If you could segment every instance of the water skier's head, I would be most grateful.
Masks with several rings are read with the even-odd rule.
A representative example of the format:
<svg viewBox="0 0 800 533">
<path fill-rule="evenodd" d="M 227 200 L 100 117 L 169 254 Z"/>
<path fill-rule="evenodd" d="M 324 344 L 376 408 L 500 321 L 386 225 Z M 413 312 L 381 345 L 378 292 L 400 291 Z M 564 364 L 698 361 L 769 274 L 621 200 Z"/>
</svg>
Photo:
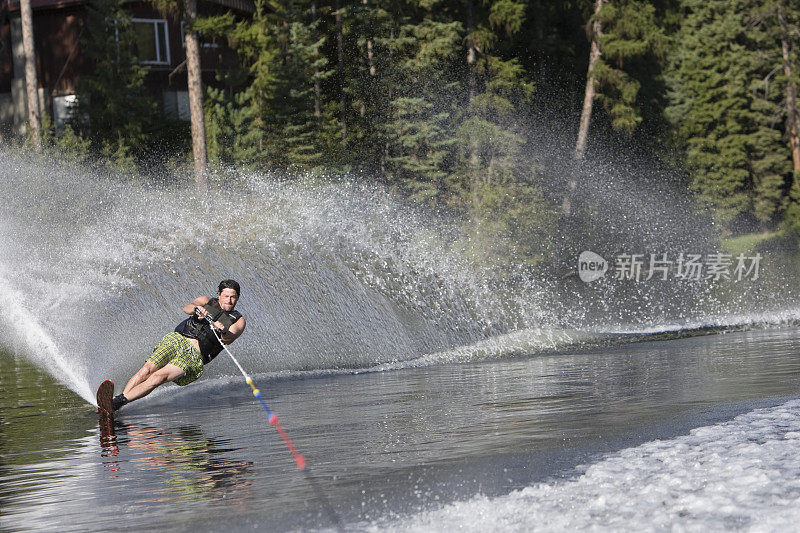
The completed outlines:
<svg viewBox="0 0 800 533">
<path fill-rule="evenodd" d="M 218 300 L 221 308 L 226 311 L 231 311 L 235 306 L 239 298 L 240 292 L 240 285 L 235 280 L 227 279 L 219 283 L 218 290 Z"/>
</svg>

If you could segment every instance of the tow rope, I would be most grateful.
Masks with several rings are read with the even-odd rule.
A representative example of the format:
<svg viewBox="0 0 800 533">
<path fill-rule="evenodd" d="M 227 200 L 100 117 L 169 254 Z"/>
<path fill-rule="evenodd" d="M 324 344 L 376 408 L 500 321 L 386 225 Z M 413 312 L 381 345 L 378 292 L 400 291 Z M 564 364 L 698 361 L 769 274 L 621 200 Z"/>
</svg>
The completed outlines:
<svg viewBox="0 0 800 533">
<path fill-rule="evenodd" d="M 299 470 L 304 470 L 306 466 L 306 461 L 302 454 L 298 451 L 294 444 L 280 424 L 277 416 L 268 406 L 262 397 L 260 390 L 256 387 L 251 378 L 245 371 L 233 354 L 223 342 L 217 332 L 212 320 L 207 314 L 203 317 L 209 322 L 210 328 L 215 337 L 223 348 L 233 361 L 243 376 L 246 382 L 251 388 L 253 394 L 265 410 L 267 414 L 268 423 L 274 426 L 281 436 L 286 445 L 292 454 Z"/>
<path fill-rule="evenodd" d="M 234 355 L 222 341 L 216 330 L 213 322 L 209 316 L 203 315 L 208 322 L 212 332 L 217 340 L 225 351 L 233 361 L 245 379 L 246 383 L 250 386 L 253 394 L 258 400 L 266 412 L 268 422 L 275 427 L 281 436 L 284 442 L 292 454 L 299 470 L 303 471 L 305 477 L 311 485 L 318 499 L 334 524 L 339 532 L 344 530 L 339 519 L 322 490 L 319 486 L 307 467 L 306 461 L 302 454 L 298 451 L 294 444 L 282 427 L 278 421 L 277 415 L 272 412 L 262 397 L 260 390 L 255 385 L 252 379 L 245 371 Z M 196 306 L 195 311 L 199 310 Z"/>
</svg>

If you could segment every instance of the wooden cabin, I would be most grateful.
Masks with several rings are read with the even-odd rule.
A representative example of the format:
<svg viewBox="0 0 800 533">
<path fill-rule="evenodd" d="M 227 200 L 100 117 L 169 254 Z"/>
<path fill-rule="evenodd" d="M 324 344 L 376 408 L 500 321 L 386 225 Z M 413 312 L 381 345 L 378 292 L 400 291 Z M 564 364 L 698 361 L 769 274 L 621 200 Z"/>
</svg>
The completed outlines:
<svg viewBox="0 0 800 533">
<path fill-rule="evenodd" d="M 81 56 L 81 37 L 85 29 L 87 0 L 31 0 L 39 92 L 40 109 L 50 115 L 57 129 L 69 118 L 70 103 L 75 102 L 77 81 L 88 66 Z M 146 86 L 153 98 L 160 102 L 165 115 L 189 121 L 188 95 L 182 20 L 177 17 L 163 16 L 148 2 L 133 0 L 124 2 L 123 7 L 130 12 L 137 36 L 139 61 L 148 68 Z M 0 138 L 24 134 L 27 117 L 27 102 L 19 0 L 0 0 Z M 234 52 L 220 43 L 202 42 L 201 65 L 204 84 L 215 84 L 215 72 L 230 63 Z M 231 11 L 238 16 L 248 17 L 255 12 L 254 0 L 198 0 L 199 15 Z"/>
</svg>

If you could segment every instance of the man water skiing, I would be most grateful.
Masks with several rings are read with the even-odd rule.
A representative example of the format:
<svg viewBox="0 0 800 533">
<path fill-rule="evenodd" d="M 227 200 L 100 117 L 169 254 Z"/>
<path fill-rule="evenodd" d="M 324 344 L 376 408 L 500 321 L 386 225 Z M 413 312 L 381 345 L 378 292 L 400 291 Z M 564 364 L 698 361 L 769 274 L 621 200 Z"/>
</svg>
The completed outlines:
<svg viewBox="0 0 800 533">
<path fill-rule="evenodd" d="M 218 335 L 224 344 L 230 344 L 242 334 L 245 328 L 245 319 L 239 312 L 234 310 L 240 294 L 240 286 L 236 281 L 228 279 L 221 282 L 218 287 L 218 293 L 216 298 L 200 296 L 182 308 L 190 316 L 179 324 L 174 331 L 164 336 L 144 365 L 128 382 L 122 393 L 113 398 L 112 406 L 115 411 L 130 402 L 145 396 L 164 382 L 174 382 L 178 385 L 185 386 L 199 378 L 203 371 L 203 366 L 215 358 L 222 350 L 222 346 L 217 339 Z M 214 331 L 206 318 L 210 318 L 214 325 Z"/>
</svg>

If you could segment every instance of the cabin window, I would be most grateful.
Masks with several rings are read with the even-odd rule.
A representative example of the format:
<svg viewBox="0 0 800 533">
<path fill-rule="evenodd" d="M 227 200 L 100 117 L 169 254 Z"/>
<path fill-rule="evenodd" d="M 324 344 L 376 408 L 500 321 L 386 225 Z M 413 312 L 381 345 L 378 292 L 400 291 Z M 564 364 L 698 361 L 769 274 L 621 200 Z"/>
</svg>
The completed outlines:
<svg viewBox="0 0 800 533">
<path fill-rule="evenodd" d="M 203 38 L 203 34 L 202 30 L 198 30 L 197 32 L 199 39 L 201 48 L 218 48 L 221 46 L 217 43 L 211 42 L 205 42 Z M 181 38 L 182 46 L 184 49 L 186 45 L 185 36 L 186 38 L 185 22 L 182 21 L 180 24 L 181 32 Z"/>
<path fill-rule="evenodd" d="M 165 20 L 161 19 L 141 19 L 133 18 L 132 25 L 136 36 L 135 41 L 135 52 L 141 64 L 159 64 L 170 65 L 170 55 L 167 24 Z"/>
</svg>

